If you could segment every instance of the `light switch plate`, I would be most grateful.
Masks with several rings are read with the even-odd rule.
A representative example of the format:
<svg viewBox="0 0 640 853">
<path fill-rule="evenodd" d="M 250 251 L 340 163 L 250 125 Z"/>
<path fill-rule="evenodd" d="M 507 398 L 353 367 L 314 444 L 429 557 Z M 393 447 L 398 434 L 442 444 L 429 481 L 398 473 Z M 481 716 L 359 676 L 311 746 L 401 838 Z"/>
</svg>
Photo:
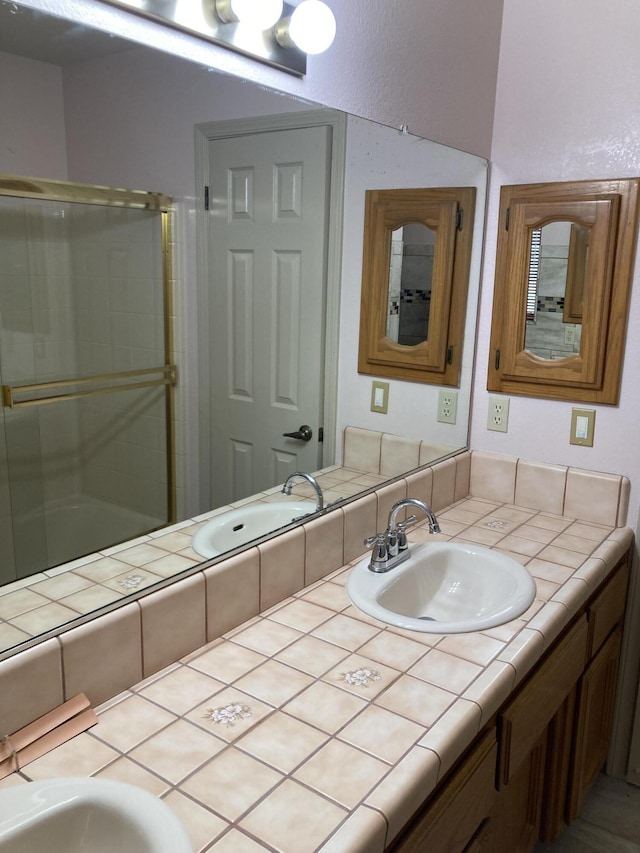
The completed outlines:
<svg viewBox="0 0 640 853">
<path fill-rule="evenodd" d="M 572 408 L 570 443 L 576 445 L 592 447 L 594 439 L 595 419 L 596 414 L 595 410 L 589 409 L 582 409 Z"/>
<path fill-rule="evenodd" d="M 389 386 L 389 382 L 373 381 L 372 383 L 371 402 L 371 411 L 386 414 L 388 409 Z"/>
</svg>

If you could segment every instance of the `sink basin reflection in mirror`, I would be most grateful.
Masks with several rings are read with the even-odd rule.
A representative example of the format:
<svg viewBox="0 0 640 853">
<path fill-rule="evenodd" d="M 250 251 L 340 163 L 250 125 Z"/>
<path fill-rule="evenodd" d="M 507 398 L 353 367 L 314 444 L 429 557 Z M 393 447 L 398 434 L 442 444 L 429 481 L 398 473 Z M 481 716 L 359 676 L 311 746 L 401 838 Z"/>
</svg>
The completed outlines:
<svg viewBox="0 0 640 853">
<path fill-rule="evenodd" d="M 0 853 L 78 853 L 86 851 L 99 853 L 194 853 L 182 823 L 165 803 L 146 791 L 129 784 L 91 778 L 61 778 L 28 783 L 0 791 Z"/>
<path fill-rule="evenodd" d="M 353 604 L 365 613 L 385 623 L 410 630 L 439 634 L 478 631 L 505 623 L 521 615 L 534 601 L 536 590 L 535 582 L 525 567 L 504 554 L 470 544 L 440 542 L 411 545 L 411 556 L 407 561 L 385 573 L 377 574 L 369 569 L 369 555 L 355 566 L 348 577 L 347 591 Z"/>
<path fill-rule="evenodd" d="M 194 534 L 192 546 L 197 553 L 206 558 L 211 558 L 265 535 L 298 519 L 316 511 L 316 505 L 313 501 L 280 501 L 269 503 L 253 503 L 216 515 Z"/>
</svg>

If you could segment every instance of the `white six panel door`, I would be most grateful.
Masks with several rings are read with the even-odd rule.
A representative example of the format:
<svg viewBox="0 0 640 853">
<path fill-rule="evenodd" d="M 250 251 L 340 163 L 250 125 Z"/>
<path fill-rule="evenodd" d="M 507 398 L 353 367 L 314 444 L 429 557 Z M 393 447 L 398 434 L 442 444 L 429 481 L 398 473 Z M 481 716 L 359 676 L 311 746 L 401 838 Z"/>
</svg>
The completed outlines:
<svg viewBox="0 0 640 853">
<path fill-rule="evenodd" d="M 211 367 L 211 445 L 213 506 L 223 505 L 283 482 L 294 470 L 314 471 L 320 466 L 319 430 L 322 424 L 323 358 L 330 139 L 330 129 L 324 126 L 260 133 L 210 141 L 210 201 L 209 236 Z M 310 425 L 314 436 L 307 442 L 284 437 L 284 433 L 297 431 L 302 424 Z"/>
</svg>

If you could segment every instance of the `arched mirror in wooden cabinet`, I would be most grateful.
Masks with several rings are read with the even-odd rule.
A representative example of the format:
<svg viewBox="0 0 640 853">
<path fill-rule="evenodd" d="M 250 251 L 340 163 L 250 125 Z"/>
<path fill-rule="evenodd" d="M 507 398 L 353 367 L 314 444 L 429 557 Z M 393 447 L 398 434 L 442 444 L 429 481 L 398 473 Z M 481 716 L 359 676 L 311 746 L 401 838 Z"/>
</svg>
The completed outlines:
<svg viewBox="0 0 640 853">
<path fill-rule="evenodd" d="M 366 374 L 456 387 L 459 383 L 472 242 L 475 195 L 474 187 L 382 190 L 366 191 L 358 372 Z"/>
</svg>

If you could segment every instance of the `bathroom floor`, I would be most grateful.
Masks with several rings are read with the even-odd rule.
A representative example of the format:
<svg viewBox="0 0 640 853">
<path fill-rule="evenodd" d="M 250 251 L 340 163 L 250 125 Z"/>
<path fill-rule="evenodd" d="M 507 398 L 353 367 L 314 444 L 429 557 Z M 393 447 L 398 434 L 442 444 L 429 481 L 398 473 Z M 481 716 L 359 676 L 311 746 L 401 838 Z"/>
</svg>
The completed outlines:
<svg viewBox="0 0 640 853">
<path fill-rule="evenodd" d="M 534 849 L 533 853 L 611 853 L 640 853 L 640 788 L 618 779 L 601 774 L 596 782 L 586 803 L 581 816 L 571 826 L 566 828 L 558 840 L 552 844 L 539 843 Z"/>
</svg>

